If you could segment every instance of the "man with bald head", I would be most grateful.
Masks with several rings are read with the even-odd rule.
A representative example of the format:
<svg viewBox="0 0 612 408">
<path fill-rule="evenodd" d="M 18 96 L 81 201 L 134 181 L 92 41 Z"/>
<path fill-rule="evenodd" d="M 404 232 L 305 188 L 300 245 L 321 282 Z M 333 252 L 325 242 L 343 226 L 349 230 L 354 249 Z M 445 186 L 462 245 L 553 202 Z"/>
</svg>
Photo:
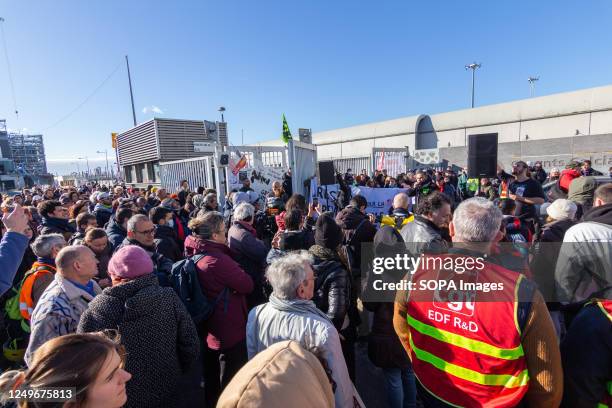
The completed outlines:
<svg viewBox="0 0 612 408">
<path fill-rule="evenodd" d="M 410 222 L 414 219 L 413 214 L 409 212 L 410 199 L 406 193 L 399 193 L 394 196 L 393 202 L 392 211 L 391 215 L 383 215 L 381 219 L 381 225 L 385 225 L 395 227 L 399 232 L 403 226 Z"/>
<path fill-rule="evenodd" d="M 28 348 L 25 355 L 25 360 L 28 365 L 36 349 L 50 339 L 75 332 L 77 328 L 81 314 L 86 310 L 90 301 L 102 290 L 93 279 L 97 274 L 98 270 L 97 266 L 98 262 L 93 251 L 84 245 L 65 246 L 56 256 L 56 263 L 57 271 L 52 282 L 47 288 L 36 305 L 31 318 L 31 334 Z"/>
</svg>

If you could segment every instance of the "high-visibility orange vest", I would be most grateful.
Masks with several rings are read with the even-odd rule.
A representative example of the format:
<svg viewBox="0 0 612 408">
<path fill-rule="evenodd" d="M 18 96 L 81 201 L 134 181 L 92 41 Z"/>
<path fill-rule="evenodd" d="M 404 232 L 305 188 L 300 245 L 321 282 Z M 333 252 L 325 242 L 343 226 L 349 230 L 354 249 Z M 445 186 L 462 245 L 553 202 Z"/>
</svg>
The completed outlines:
<svg viewBox="0 0 612 408">
<path fill-rule="evenodd" d="M 500 186 L 500 195 L 499 193 L 500 199 L 507 199 L 508 197 L 508 185 L 507 181 L 503 180 L 502 179 Z"/>
<path fill-rule="evenodd" d="M 612 325 L 612 300 L 597 300 L 593 302 L 599 307 L 599 308 L 608 318 Z M 612 408 L 612 379 L 609 379 L 606 385 L 606 390 L 607 392 L 605 396 L 603 401 L 598 404 L 597 408 Z"/>
<path fill-rule="evenodd" d="M 515 308 L 519 283 L 523 277 L 517 273 L 484 261 L 484 269 L 457 274 L 438 266 L 420 267 L 412 278 L 414 289 L 410 292 L 407 307 L 407 318 L 409 330 L 410 355 L 415 375 L 424 388 L 436 398 L 448 404 L 465 407 L 513 407 L 521 401 L 528 389 L 529 379 L 526 360 L 521 343 L 521 334 Z M 503 284 L 503 290 L 473 292 L 460 290 L 461 281 L 473 283 L 492 283 Z M 422 290 L 421 282 L 428 283 L 453 280 L 458 288 Z M 454 254 L 426 257 L 437 258 L 445 265 L 450 258 L 476 258 Z"/>
<path fill-rule="evenodd" d="M 25 319 L 30 320 L 35 305 L 32 298 L 32 291 L 34 283 L 38 277 L 44 274 L 55 274 L 56 270 L 54 266 L 47 264 L 36 262 L 34 262 L 31 269 L 26 274 L 23 280 L 19 293 L 19 306 L 21 315 Z"/>
</svg>

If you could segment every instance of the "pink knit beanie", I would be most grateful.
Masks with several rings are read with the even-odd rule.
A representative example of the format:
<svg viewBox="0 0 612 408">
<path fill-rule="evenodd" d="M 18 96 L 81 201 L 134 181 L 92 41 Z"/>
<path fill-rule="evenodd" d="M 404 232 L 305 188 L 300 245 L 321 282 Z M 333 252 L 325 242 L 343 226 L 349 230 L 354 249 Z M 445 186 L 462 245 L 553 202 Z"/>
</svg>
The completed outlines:
<svg viewBox="0 0 612 408">
<path fill-rule="evenodd" d="M 145 250 L 135 245 L 128 245 L 118 250 L 112 257 L 108 265 L 108 273 L 114 277 L 126 279 L 133 279 L 152 273 L 154 268 L 151 258 Z"/>
</svg>

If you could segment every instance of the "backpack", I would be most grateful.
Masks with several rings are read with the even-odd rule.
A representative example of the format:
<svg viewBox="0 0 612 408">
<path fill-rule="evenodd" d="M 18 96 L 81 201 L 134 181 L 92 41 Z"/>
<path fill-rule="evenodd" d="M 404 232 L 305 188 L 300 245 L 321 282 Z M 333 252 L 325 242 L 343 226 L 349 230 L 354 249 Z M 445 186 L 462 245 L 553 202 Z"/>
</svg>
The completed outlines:
<svg viewBox="0 0 612 408">
<path fill-rule="evenodd" d="M 207 321 L 212 316 L 219 301 L 223 298 L 225 303 L 224 310 L 227 311 L 229 288 L 224 288 L 214 301 L 209 300 L 203 292 L 198 277 L 197 264 L 206 254 L 199 254 L 177 262 L 173 264 L 170 278 L 172 287 L 186 307 L 194 322 L 197 324 Z"/>
<path fill-rule="evenodd" d="M 355 246 L 353 242 L 355 236 L 357 232 L 367 219 L 368 218 L 364 218 L 353 231 L 348 239 L 346 235 L 345 236 L 341 251 L 347 260 L 349 272 L 352 277 L 356 277 L 360 276 L 361 266 L 356 258 L 356 250 Z"/>
</svg>

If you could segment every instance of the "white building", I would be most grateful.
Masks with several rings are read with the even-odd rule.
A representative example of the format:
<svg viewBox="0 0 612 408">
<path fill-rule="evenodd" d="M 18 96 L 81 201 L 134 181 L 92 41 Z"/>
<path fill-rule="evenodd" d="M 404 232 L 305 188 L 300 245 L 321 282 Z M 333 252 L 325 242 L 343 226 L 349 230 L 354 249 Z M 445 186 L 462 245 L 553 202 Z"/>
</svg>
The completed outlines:
<svg viewBox="0 0 612 408">
<path fill-rule="evenodd" d="M 513 161 L 521 159 L 527 161 L 542 161 L 545 168 L 562 167 L 572 159 L 590 159 L 594 167 L 606 173 L 612 165 L 612 86 L 600 87 L 485 106 L 431 115 L 423 114 L 402 118 L 313 133 L 313 143 L 317 145 L 318 160 L 335 160 L 337 169 L 344 170 L 348 167 L 372 170 L 382 150 L 387 149 L 386 157 L 401 153 L 402 159 L 407 152 L 417 161 L 408 161 L 408 166 L 439 163 L 463 166 L 467 165 L 467 141 L 470 134 L 498 133 L 498 161 L 507 169 Z M 279 145 L 279 140 L 260 143 L 262 145 Z"/>
</svg>

